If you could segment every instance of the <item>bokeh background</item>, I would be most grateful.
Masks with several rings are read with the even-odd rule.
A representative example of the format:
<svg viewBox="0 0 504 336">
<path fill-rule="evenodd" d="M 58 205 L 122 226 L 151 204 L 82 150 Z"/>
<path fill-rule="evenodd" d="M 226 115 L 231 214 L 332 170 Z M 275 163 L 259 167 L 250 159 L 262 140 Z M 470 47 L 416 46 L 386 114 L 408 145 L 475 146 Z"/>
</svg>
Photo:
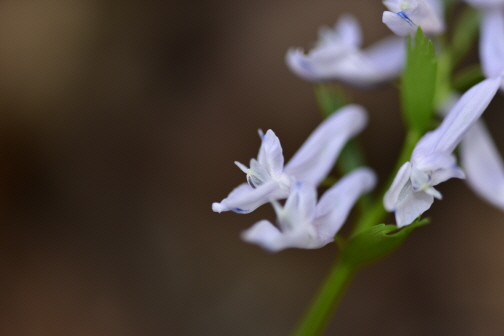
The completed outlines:
<svg viewBox="0 0 504 336">
<path fill-rule="evenodd" d="M 245 178 L 232 161 L 247 162 L 258 150 L 257 128 L 274 129 L 281 139 L 287 160 L 320 121 L 311 86 L 292 75 L 284 64 L 285 51 L 291 46 L 310 46 L 320 25 L 332 25 L 341 13 L 352 12 L 363 24 L 364 41 L 367 45 L 389 34 L 381 22 L 381 1 L 272 1 L 186 0 L 156 1 L 0 0 L 0 335 L 287 335 L 304 310 L 337 254 L 334 244 L 313 251 L 289 250 L 274 255 L 239 240 L 239 233 L 259 219 L 275 217 L 268 205 L 249 215 L 211 212 L 211 202 L 219 201 Z M 427 213 L 434 218 L 432 225 L 416 230 L 396 253 L 359 273 L 344 298 L 327 335 L 502 335 L 504 331 L 504 214 L 476 198 L 461 181 L 452 180 L 439 187 L 445 198 Z M 396 90 L 391 84 L 369 91 L 348 90 L 351 98 L 368 108 L 371 122 L 361 137 L 371 164 L 383 178 L 392 167 L 403 135 Z M 485 115 L 497 141 L 504 148 L 501 129 L 503 99 L 498 97 Z"/>
</svg>

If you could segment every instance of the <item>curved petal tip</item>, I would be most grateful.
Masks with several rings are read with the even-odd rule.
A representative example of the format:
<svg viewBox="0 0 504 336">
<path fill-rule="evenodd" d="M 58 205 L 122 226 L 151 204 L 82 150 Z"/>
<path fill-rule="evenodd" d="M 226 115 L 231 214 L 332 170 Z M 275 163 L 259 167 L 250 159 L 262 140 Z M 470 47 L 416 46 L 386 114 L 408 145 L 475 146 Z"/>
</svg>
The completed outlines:
<svg viewBox="0 0 504 336">
<path fill-rule="evenodd" d="M 215 212 L 221 213 L 221 212 L 229 210 L 227 208 L 220 203 L 216 202 L 215 202 L 213 203 L 212 204 L 212 210 Z"/>
</svg>

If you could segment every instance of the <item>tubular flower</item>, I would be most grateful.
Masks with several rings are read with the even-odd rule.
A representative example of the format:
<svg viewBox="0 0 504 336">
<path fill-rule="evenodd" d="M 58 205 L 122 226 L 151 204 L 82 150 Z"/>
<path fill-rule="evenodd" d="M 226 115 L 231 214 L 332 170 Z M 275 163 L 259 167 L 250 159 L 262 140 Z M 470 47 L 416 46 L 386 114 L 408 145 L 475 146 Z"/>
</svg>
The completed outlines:
<svg viewBox="0 0 504 336">
<path fill-rule="evenodd" d="M 284 207 L 274 200 L 273 204 L 277 216 L 277 227 L 267 220 L 259 221 L 250 228 L 242 233 L 242 238 L 247 242 L 257 244 L 269 251 L 276 252 L 286 248 L 297 248 L 312 249 L 319 248 L 333 241 L 335 236 L 347 218 L 349 212 L 359 197 L 374 188 L 376 181 L 375 173 L 370 168 L 359 168 L 348 174 L 336 184 L 326 191 L 317 204 L 316 188 L 312 185 L 303 183 L 297 183 L 292 187 Z"/>
<path fill-rule="evenodd" d="M 403 36 L 414 34 L 417 30 L 417 26 L 421 27 L 424 33 L 429 34 L 438 34 L 443 32 L 445 28 L 442 16 L 443 16 L 441 3 L 437 0 L 384 0 L 383 3 L 389 10 L 383 12 L 382 20 L 396 35 Z"/>
<path fill-rule="evenodd" d="M 414 148 L 410 161 L 405 163 L 400 169 L 384 198 L 384 206 L 389 211 L 395 211 L 397 225 L 401 227 L 412 223 L 417 217 L 430 208 L 435 198 L 441 199 L 441 194 L 433 186 L 452 178 L 465 178 L 464 172 L 456 164 L 456 160 L 452 153 L 465 134 L 478 119 L 491 101 L 501 82 L 499 78 L 485 80 L 473 87 L 465 93 L 450 111 L 439 127 L 435 130 L 427 133 L 423 136 Z"/>
<path fill-rule="evenodd" d="M 347 105 L 323 121 L 314 131 L 288 163 L 284 166 L 284 160 L 279 139 L 271 129 L 264 134 L 259 132 L 262 141 L 257 159 L 251 159 L 249 168 L 238 162 L 234 163 L 247 175 L 247 183 L 242 184 L 233 190 L 228 196 L 219 203 L 213 203 L 212 208 L 214 212 L 231 211 L 239 213 L 249 213 L 261 205 L 274 200 L 285 199 L 289 194 L 292 183 L 297 181 L 316 186 L 325 178 L 333 166 L 342 148 L 349 139 L 359 133 L 365 126 L 367 122 L 367 115 L 364 109 L 358 105 Z"/>
<path fill-rule="evenodd" d="M 318 45 L 306 54 L 301 48 L 291 48 L 286 55 L 286 63 L 295 74 L 304 79 L 312 82 L 335 81 L 341 81 L 351 85 L 360 86 L 368 86 L 391 79 L 397 76 L 402 69 L 404 56 L 404 43 L 403 39 L 393 36 L 380 41 L 364 50 L 360 49 L 362 42 L 361 30 L 356 19 L 350 15 L 343 15 L 332 29 L 326 28 L 320 30 Z"/>
</svg>

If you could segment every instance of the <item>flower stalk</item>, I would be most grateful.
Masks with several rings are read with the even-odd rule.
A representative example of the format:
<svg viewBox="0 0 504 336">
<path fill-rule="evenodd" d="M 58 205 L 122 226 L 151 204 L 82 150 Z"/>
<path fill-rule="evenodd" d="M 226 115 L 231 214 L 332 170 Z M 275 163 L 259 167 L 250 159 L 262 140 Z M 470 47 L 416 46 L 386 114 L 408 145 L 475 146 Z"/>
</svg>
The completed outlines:
<svg viewBox="0 0 504 336">
<path fill-rule="evenodd" d="M 328 275 L 317 293 L 310 306 L 292 334 L 294 336 L 313 336 L 320 335 L 324 332 L 344 293 L 361 265 L 350 264 L 341 257 L 346 247 L 343 245 L 338 258 L 332 267 Z M 378 198 L 374 199 L 366 212 L 362 211 L 360 216 L 351 234 L 349 239 L 355 237 L 378 223 L 382 223 L 386 218 L 388 214 L 385 210 L 382 203 L 382 198 L 392 181 L 394 175 L 392 174 L 383 189 Z M 418 132 L 411 130 L 407 135 L 397 162 L 393 171 L 394 174 L 402 163 L 410 157 L 416 143 L 421 136 Z"/>
</svg>

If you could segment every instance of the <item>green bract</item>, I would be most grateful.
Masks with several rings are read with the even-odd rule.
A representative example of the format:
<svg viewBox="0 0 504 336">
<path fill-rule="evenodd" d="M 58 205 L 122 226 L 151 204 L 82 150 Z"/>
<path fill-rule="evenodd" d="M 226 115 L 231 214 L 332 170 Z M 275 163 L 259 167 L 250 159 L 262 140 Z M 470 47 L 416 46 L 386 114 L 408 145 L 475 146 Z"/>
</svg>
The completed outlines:
<svg viewBox="0 0 504 336">
<path fill-rule="evenodd" d="M 408 129 L 423 133 L 428 130 L 433 112 L 433 103 L 436 86 L 436 73 L 437 63 L 432 42 L 423 33 L 419 26 L 413 42 L 410 36 L 407 39 L 407 57 L 404 72 L 402 77 L 401 90 L 402 108 L 404 120 Z"/>
<path fill-rule="evenodd" d="M 344 248 L 341 256 L 342 262 L 355 268 L 360 267 L 377 260 L 385 256 L 393 251 L 400 246 L 414 228 L 428 224 L 431 219 L 425 218 L 417 221 L 399 231 L 396 225 L 379 224 L 368 229 L 360 233 L 349 241 Z"/>
</svg>

